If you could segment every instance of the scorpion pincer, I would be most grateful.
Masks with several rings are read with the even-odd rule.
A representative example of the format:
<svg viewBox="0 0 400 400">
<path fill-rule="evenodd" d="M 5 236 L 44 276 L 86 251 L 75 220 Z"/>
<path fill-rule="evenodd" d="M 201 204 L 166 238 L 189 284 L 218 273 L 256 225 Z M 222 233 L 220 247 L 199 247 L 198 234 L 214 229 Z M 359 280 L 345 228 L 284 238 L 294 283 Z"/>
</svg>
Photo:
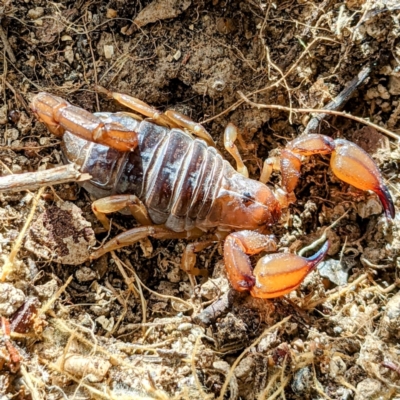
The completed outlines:
<svg viewBox="0 0 400 400">
<path fill-rule="evenodd" d="M 266 227 L 278 223 L 283 209 L 294 200 L 293 192 L 299 179 L 302 157 L 317 154 L 331 154 L 330 168 L 339 179 L 360 189 L 373 191 L 378 195 L 388 219 L 395 216 L 393 201 L 378 169 L 371 157 L 354 143 L 317 134 L 304 135 L 292 141 L 281 151 L 279 168 L 282 176 L 282 188 L 275 195 L 265 183 L 248 178 L 246 169 L 234 144 L 237 132 L 235 125 L 229 124 L 225 131 L 225 146 L 238 162 L 237 171 L 215 149 L 212 138 L 202 126 L 175 111 L 168 111 L 163 114 L 139 100 L 124 94 L 108 92 L 118 102 L 145 116 L 146 120 L 132 113 L 100 113 L 92 114 L 48 93 L 40 93 L 34 97 L 31 106 L 38 119 L 44 123 L 52 133 L 63 138 L 63 151 L 65 162 L 74 162 L 93 177 L 84 187 L 96 198 L 91 208 L 105 228 L 110 228 L 106 214 L 128 208 L 140 226 L 119 234 L 93 253 L 91 258 L 95 259 L 108 252 L 150 237 L 162 239 L 179 238 L 198 238 L 202 232 L 214 229 L 213 240 L 225 237 L 224 260 L 228 277 L 234 289 L 241 291 L 250 291 L 251 295 L 260 298 L 269 298 L 281 296 L 296 288 L 310 271 L 324 258 L 329 246 L 327 241 L 318 252 L 309 258 L 283 253 L 268 254 L 261 258 L 253 270 L 249 256 L 265 251 L 273 252 L 276 248 L 273 237 L 263 233 Z M 195 271 L 195 253 L 211 243 L 207 241 L 193 243 L 187 247 L 182 258 L 182 265 L 186 271 Z M 272 167 L 266 162 L 267 175 Z"/>
</svg>

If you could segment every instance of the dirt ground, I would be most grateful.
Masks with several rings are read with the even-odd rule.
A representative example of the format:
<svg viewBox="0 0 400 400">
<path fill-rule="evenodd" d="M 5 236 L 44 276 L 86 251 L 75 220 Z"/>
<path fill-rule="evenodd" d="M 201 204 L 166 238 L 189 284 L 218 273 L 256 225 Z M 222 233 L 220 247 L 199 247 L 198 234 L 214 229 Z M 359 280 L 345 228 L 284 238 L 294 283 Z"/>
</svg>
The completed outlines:
<svg viewBox="0 0 400 400">
<path fill-rule="evenodd" d="M 400 219 L 386 220 L 375 194 L 358 191 L 331 175 L 328 156 L 316 156 L 306 160 L 296 194 L 298 200 L 285 214 L 281 224 L 271 228 L 278 240 L 279 251 L 298 252 L 325 234 L 332 243 L 328 258 L 293 293 L 275 300 L 256 299 L 230 291 L 223 264 L 222 241 L 197 254 L 197 267 L 208 270 L 208 279 L 190 276 L 180 269 L 180 260 L 187 240 L 149 241 L 126 248 L 92 262 L 86 261 L 89 246 L 98 246 L 107 236 L 91 211 L 89 195 L 75 183 L 47 187 L 41 191 L 0 193 L 0 310 L 3 334 L 0 339 L 0 399 L 305 399 L 400 399 L 400 297 L 397 293 Z M 353 81 L 350 99 L 338 110 L 374 123 L 369 125 L 342 115 L 327 115 L 316 127 L 316 132 L 355 141 L 375 158 L 396 203 L 400 187 L 397 172 L 400 156 L 397 138 L 400 132 L 400 4 L 395 0 L 296 1 L 220 0 L 130 0 L 88 1 L 3 0 L 0 10 L 1 97 L 0 104 L 0 160 L 1 176 L 43 170 L 61 164 L 60 141 L 35 119 L 27 105 L 38 91 L 51 92 L 89 111 L 115 111 L 125 109 L 95 90 L 97 85 L 132 95 L 162 110 L 173 108 L 204 124 L 227 159 L 232 160 L 223 147 L 223 131 L 228 122 L 236 123 L 241 133 L 239 147 L 252 178 L 258 179 L 264 158 L 276 154 L 288 141 L 309 130 L 310 114 L 295 109 L 322 109 Z M 113 215 L 112 236 L 136 223 L 129 216 Z M 271 187 L 279 186 L 280 173 L 273 173 Z M 284 109 L 256 107 L 251 103 L 289 107 Z"/>
</svg>

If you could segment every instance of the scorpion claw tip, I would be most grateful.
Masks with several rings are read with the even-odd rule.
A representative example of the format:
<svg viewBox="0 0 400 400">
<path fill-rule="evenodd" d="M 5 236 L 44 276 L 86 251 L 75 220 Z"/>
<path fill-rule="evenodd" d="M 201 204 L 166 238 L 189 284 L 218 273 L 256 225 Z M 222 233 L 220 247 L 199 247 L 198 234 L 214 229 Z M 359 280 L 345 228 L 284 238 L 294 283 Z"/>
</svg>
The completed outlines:
<svg viewBox="0 0 400 400">
<path fill-rule="evenodd" d="M 383 206 L 385 213 L 386 217 L 389 219 L 393 219 L 395 216 L 395 209 L 393 201 L 389 191 L 386 185 L 382 184 L 378 190 L 376 190 L 376 192 Z"/>
<path fill-rule="evenodd" d="M 326 240 L 324 244 L 315 254 L 311 256 L 306 259 L 310 264 L 310 270 L 316 267 L 316 266 L 319 262 L 323 260 L 329 250 L 330 246 L 330 241 Z"/>
</svg>

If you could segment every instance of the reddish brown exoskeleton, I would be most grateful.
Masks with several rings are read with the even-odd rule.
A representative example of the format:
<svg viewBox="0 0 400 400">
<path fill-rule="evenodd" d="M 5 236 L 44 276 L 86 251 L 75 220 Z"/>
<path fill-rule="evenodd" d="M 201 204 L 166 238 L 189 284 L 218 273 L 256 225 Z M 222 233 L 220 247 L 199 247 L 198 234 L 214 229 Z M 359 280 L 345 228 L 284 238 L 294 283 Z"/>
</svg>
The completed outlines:
<svg viewBox="0 0 400 400">
<path fill-rule="evenodd" d="M 92 114 L 50 94 L 40 92 L 32 101 L 31 108 L 36 115 L 54 134 L 63 138 L 63 149 L 66 162 L 74 162 L 94 178 L 83 186 L 98 199 L 93 204 L 93 211 L 107 229 L 109 224 L 106 214 L 128 208 L 141 226 L 120 234 L 92 254 L 92 258 L 97 258 L 110 251 L 136 242 L 149 236 L 162 239 L 189 237 L 198 237 L 202 231 L 216 229 L 215 238 L 225 237 L 224 250 L 225 266 L 232 286 L 239 291 L 249 290 L 253 296 L 264 298 L 278 297 L 296 288 L 304 278 L 323 258 L 329 247 L 327 242 L 313 257 L 307 259 L 291 254 L 273 254 L 262 257 L 253 270 L 248 256 L 265 250 L 274 251 L 276 246 L 272 237 L 262 233 L 264 228 L 277 223 L 281 215 L 281 209 L 290 203 L 300 174 L 302 156 L 317 154 L 331 154 L 331 169 L 340 179 L 362 190 L 372 190 L 379 196 L 388 218 L 393 218 L 395 213 L 392 199 L 377 167 L 369 155 L 353 143 L 340 139 L 334 140 L 326 136 L 314 134 L 300 137 L 290 142 L 281 152 L 280 163 L 283 190 L 276 195 L 264 183 L 247 178 L 247 171 L 234 144 L 237 133 L 236 128 L 230 123 L 225 131 L 225 146 L 238 163 L 238 172 L 214 149 L 212 139 L 202 126 L 173 110 L 162 114 L 139 100 L 123 94 L 108 93 L 119 102 L 151 119 L 145 120 L 131 113 L 102 113 Z M 198 242 L 187 247 L 182 262 L 184 269 L 194 271 L 195 252 L 204 248 L 210 242 Z M 195 139 L 192 134 L 201 137 Z"/>
</svg>

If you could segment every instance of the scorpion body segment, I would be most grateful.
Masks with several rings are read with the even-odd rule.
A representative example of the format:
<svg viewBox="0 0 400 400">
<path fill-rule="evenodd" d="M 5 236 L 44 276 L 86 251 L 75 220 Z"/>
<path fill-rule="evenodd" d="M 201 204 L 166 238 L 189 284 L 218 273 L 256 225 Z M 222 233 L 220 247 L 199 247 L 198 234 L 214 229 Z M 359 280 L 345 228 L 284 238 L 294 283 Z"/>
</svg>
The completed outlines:
<svg viewBox="0 0 400 400">
<path fill-rule="evenodd" d="M 62 99 L 47 93 L 39 93 L 32 101 L 31 108 L 38 118 L 57 136 L 63 136 L 63 154 L 66 162 L 74 162 L 92 176 L 92 180 L 82 185 L 97 199 L 91 207 L 105 228 L 109 229 L 107 213 L 129 209 L 137 221 L 143 225 L 120 234 L 92 253 L 91 258 L 97 258 L 109 251 L 152 237 L 162 239 L 189 237 L 191 232 L 205 231 L 215 227 L 214 239 L 225 235 L 224 258 L 227 274 L 234 290 L 249 291 L 254 297 L 267 298 L 282 296 L 299 286 L 303 279 L 325 256 L 330 245 L 326 243 L 313 257 L 305 258 L 290 254 L 273 254 L 262 257 L 253 271 L 249 257 L 262 251 L 276 251 L 276 245 L 273 238 L 263 234 L 263 228 L 279 221 L 281 212 L 295 197 L 293 192 L 299 179 L 302 157 L 314 154 L 331 154 L 331 168 L 334 174 L 342 180 L 362 190 L 373 190 L 379 197 L 389 220 L 395 213 L 393 202 L 377 166 L 369 155 L 353 143 L 320 135 L 305 135 L 293 140 L 281 151 L 280 162 L 283 189 L 275 195 L 265 184 L 246 177 L 247 171 L 234 144 L 237 131 L 233 124 L 229 124 L 225 131 L 225 147 L 237 162 L 239 173 L 212 147 L 213 140 L 204 127 L 172 110 L 163 114 L 135 98 L 117 93 L 110 93 L 111 97 L 128 107 L 151 118 L 144 121 L 129 113 L 91 113 L 71 105 Z M 194 272 L 195 252 L 203 249 L 213 241 L 189 244 L 182 258 L 182 269 Z M 268 176 L 276 163 L 267 159 L 264 176 Z M 206 140 L 194 139 L 189 132 Z M 234 230 L 227 236 L 222 232 Z"/>
<path fill-rule="evenodd" d="M 194 139 L 180 129 L 168 129 L 146 121 L 138 121 L 130 117 L 116 114 L 100 113 L 96 115 L 106 124 L 121 124 L 124 128 L 137 133 L 138 145 L 132 152 L 121 152 L 112 148 L 78 138 L 67 131 L 64 136 L 63 151 L 67 162 L 74 162 L 81 166 L 81 170 L 93 176 L 92 181 L 83 185 L 94 197 L 99 198 L 117 194 L 134 194 L 143 202 L 153 223 L 157 225 L 162 225 L 175 232 L 189 231 L 194 228 L 205 230 L 216 227 L 228 229 L 256 229 L 266 224 L 270 225 L 279 221 L 280 207 L 272 192 L 266 185 L 238 174 L 233 168 L 213 147 L 207 146 L 203 140 Z"/>
</svg>

